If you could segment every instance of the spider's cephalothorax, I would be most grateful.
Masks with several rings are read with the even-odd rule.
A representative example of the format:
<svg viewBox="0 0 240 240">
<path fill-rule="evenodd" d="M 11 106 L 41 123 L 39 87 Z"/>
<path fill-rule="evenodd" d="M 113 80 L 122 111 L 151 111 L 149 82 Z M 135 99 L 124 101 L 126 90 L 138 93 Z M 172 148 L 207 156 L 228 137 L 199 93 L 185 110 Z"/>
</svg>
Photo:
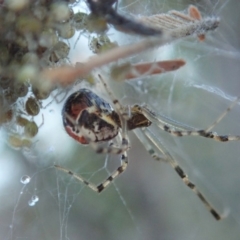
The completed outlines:
<svg viewBox="0 0 240 240">
<path fill-rule="evenodd" d="M 65 129 L 69 135 L 82 144 L 87 144 L 90 142 L 94 142 L 107 141 L 114 138 L 118 134 L 120 126 L 120 120 L 118 115 L 108 103 L 94 93 L 87 89 L 81 89 L 69 96 L 63 108 L 62 112 L 63 118 L 63 122 Z"/>
</svg>

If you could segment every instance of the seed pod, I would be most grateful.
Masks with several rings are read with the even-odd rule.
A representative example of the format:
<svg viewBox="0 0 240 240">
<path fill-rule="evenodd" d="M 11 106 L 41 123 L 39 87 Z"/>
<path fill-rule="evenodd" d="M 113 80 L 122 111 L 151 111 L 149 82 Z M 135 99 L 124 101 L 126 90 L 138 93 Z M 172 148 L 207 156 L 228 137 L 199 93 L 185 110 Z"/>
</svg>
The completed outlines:
<svg viewBox="0 0 240 240">
<path fill-rule="evenodd" d="M 14 84 L 14 93 L 19 97 L 23 97 L 27 95 L 28 91 L 28 83 L 24 82 L 25 83 L 19 82 L 18 82 Z"/>
<path fill-rule="evenodd" d="M 74 26 L 76 30 L 81 30 L 86 29 L 87 23 L 87 19 L 88 15 L 87 14 L 82 12 L 77 12 L 79 13 L 75 13 L 73 17 L 73 26 Z"/>
<path fill-rule="evenodd" d="M 6 89 L 10 87 L 11 85 L 12 87 L 13 82 L 13 78 L 12 77 L 4 76 L 0 76 L 0 86 L 2 89 Z"/>
<path fill-rule="evenodd" d="M 58 40 L 58 38 L 56 34 L 56 31 L 51 30 L 53 29 L 48 29 L 47 31 L 43 31 L 40 36 L 39 41 L 39 45 L 43 47 L 50 48 L 57 44 Z"/>
<path fill-rule="evenodd" d="M 13 112 L 11 109 L 7 111 L 0 111 L 0 125 L 6 123 L 10 122 L 13 118 Z"/>
<path fill-rule="evenodd" d="M 70 18 L 71 14 L 70 15 L 70 10 L 67 4 L 63 2 L 56 2 L 52 4 L 51 7 L 50 15 L 53 20 L 53 21 L 62 22 L 66 21 Z"/>
<path fill-rule="evenodd" d="M 48 98 L 49 97 L 52 90 L 53 89 L 41 89 L 36 87 L 32 87 L 32 91 L 35 96 L 38 100 L 43 100 Z"/>
<path fill-rule="evenodd" d="M 40 107 L 38 102 L 36 98 L 32 97 L 29 97 L 26 102 L 25 105 L 25 109 L 27 113 L 31 116 L 35 116 L 39 114 L 40 110 Z"/>
<path fill-rule="evenodd" d="M 58 61 L 67 57 L 69 53 L 70 49 L 70 48 L 65 42 L 59 41 L 54 47 L 50 55 L 49 60 L 52 62 L 57 63 Z"/>
<path fill-rule="evenodd" d="M 75 33 L 75 29 L 72 24 L 73 23 L 67 22 L 66 23 L 60 24 L 58 26 L 58 32 L 59 36 L 65 39 L 69 39 L 73 37 Z"/>
<path fill-rule="evenodd" d="M 13 88 L 10 88 L 4 92 L 4 98 L 10 105 L 16 102 L 18 98 L 17 94 L 15 93 Z"/>
<path fill-rule="evenodd" d="M 8 139 L 8 143 L 10 146 L 11 147 L 15 149 L 25 148 L 30 149 L 31 145 L 32 145 L 32 141 L 30 139 L 22 138 L 20 135 L 16 134 L 14 135 L 10 135 Z"/>
<path fill-rule="evenodd" d="M 107 35 L 99 35 L 101 36 L 91 38 L 90 42 L 89 43 L 89 47 L 92 52 L 97 54 L 100 53 L 104 52 L 113 48 L 117 46 L 117 43 L 113 42 L 111 42 Z"/>
<path fill-rule="evenodd" d="M 25 127 L 29 121 L 29 120 L 19 115 L 19 116 L 16 117 L 16 121 L 17 125 L 22 126 L 20 127 Z"/>
<path fill-rule="evenodd" d="M 37 124 L 33 121 L 29 121 L 26 125 L 24 129 L 24 133 L 26 137 L 31 138 L 35 137 L 36 136 L 38 132 L 38 128 Z"/>
<path fill-rule="evenodd" d="M 107 31 L 108 27 L 107 23 L 105 18 L 98 16 L 92 15 L 90 14 L 87 19 L 87 23 L 86 28 L 89 32 L 102 33 L 106 31 Z"/>
</svg>

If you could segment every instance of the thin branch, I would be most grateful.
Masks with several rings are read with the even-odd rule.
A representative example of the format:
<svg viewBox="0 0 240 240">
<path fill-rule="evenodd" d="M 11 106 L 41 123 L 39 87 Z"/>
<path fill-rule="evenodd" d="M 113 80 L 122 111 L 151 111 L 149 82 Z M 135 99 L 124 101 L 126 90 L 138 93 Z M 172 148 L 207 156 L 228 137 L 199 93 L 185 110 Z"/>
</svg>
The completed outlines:
<svg viewBox="0 0 240 240">
<path fill-rule="evenodd" d="M 179 24 L 176 28 L 168 30 L 163 30 L 161 36 L 155 37 L 149 37 L 142 40 L 136 43 L 123 46 L 117 47 L 108 51 L 92 57 L 85 63 L 77 66 L 76 67 L 66 66 L 57 67 L 52 69 L 47 69 L 43 70 L 40 77 L 43 79 L 47 79 L 53 83 L 59 83 L 64 85 L 72 83 L 78 78 L 82 78 L 89 74 L 93 69 L 98 68 L 102 66 L 118 60 L 119 59 L 123 59 L 133 55 L 139 54 L 141 52 L 148 50 L 152 48 L 161 46 L 167 43 L 170 43 L 178 39 L 193 35 L 197 35 L 198 36 L 206 33 L 206 32 L 215 30 L 219 24 L 219 18 L 213 17 L 204 18 L 199 20 L 192 20 L 193 18 L 176 11 L 169 12 L 174 15 L 181 16 L 181 19 L 185 19 L 183 24 Z M 177 23 L 178 18 L 175 18 Z M 185 18 L 182 16 L 186 16 Z"/>
</svg>

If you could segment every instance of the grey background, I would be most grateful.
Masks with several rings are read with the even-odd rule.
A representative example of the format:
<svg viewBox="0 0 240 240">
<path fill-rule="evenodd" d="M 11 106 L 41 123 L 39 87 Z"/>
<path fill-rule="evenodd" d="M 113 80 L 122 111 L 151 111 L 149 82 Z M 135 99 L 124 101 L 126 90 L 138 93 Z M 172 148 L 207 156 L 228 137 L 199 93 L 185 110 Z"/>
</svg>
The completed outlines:
<svg viewBox="0 0 240 240">
<path fill-rule="evenodd" d="M 134 134 L 130 133 L 132 147 L 129 153 L 129 166 L 126 172 L 120 177 L 102 194 L 98 195 L 63 173 L 55 170 L 52 166 L 56 162 L 79 173 L 95 182 L 99 182 L 107 176 L 106 169 L 113 170 L 119 163 L 116 157 L 112 156 L 107 157 L 95 154 L 91 148 L 81 146 L 66 135 L 61 124 L 61 104 L 53 104 L 43 111 L 45 122 L 30 152 L 12 150 L 6 143 L 7 133 L 1 128 L 0 159 L 1 163 L 0 184 L 0 239 L 94 239 L 98 240 L 105 239 L 158 239 L 212 240 L 239 239 L 240 209 L 240 177 L 239 142 L 221 143 L 199 137 L 175 138 L 153 127 L 157 135 L 185 170 L 191 179 L 218 210 L 227 217 L 219 222 L 215 221 L 197 197 L 183 184 L 170 165 L 152 160 Z M 176 58 L 184 58 L 188 64 L 179 71 L 128 83 L 109 83 L 117 96 L 126 104 L 137 102 L 149 104 L 154 110 L 186 124 L 203 129 L 213 122 L 239 94 L 239 80 L 240 70 L 239 14 L 240 4 L 238 0 L 168 1 L 143 1 L 135 1 L 127 8 L 131 1 L 122 1 L 119 6 L 120 11 L 147 15 L 154 13 L 165 12 L 173 8 L 177 10 L 185 10 L 190 3 L 199 7 L 204 16 L 215 15 L 221 17 L 221 24 L 215 32 L 207 34 L 206 41 L 201 43 L 194 37 L 179 41 L 173 45 L 153 50 L 133 58 L 133 61 L 146 61 Z M 218 133 L 236 135 L 240 134 L 239 125 L 239 106 L 236 106 L 231 112 L 215 129 Z M 20 183 L 20 177 L 26 174 L 32 177 L 31 182 L 25 186 Z M 33 208 L 27 205 L 33 194 L 39 196 L 39 201 Z M 133 39 L 122 35 L 112 34 L 113 39 L 121 37 L 120 42 L 129 42 Z M 77 46 L 77 58 L 84 46 Z M 107 169 L 105 162 L 109 163 Z"/>
</svg>

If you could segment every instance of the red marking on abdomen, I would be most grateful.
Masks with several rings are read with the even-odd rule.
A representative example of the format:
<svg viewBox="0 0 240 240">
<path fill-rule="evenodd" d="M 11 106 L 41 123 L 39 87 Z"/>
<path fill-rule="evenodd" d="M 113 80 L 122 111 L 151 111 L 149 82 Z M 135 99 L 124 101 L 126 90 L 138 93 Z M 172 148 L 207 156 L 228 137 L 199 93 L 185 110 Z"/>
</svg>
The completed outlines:
<svg viewBox="0 0 240 240">
<path fill-rule="evenodd" d="M 85 109 L 88 107 L 85 103 L 77 103 L 75 104 L 71 104 L 71 111 L 70 115 L 75 117 L 79 115 L 79 113 L 80 113 Z"/>
<path fill-rule="evenodd" d="M 65 127 L 66 132 L 74 139 L 80 143 L 83 144 L 89 144 L 89 140 L 88 142 L 85 137 L 76 135 L 76 133 L 74 133 L 70 127 Z"/>
</svg>

